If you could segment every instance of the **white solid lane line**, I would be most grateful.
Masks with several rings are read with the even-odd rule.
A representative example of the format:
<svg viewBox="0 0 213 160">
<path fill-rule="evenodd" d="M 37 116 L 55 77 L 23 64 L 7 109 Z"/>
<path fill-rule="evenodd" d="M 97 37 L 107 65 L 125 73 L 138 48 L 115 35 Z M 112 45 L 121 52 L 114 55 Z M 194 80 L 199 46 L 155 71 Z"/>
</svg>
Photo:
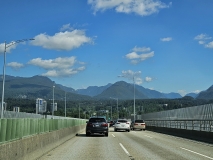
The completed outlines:
<svg viewBox="0 0 213 160">
<path fill-rule="evenodd" d="M 179 147 L 182 149 L 190 152 L 204 157 L 209 159 L 213 160 L 213 158 L 199 153 L 185 148 Z"/>
<path fill-rule="evenodd" d="M 130 156 L 131 156 L 124 146 L 120 143 L 119 144 L 127 155 Z"/>
</svg>

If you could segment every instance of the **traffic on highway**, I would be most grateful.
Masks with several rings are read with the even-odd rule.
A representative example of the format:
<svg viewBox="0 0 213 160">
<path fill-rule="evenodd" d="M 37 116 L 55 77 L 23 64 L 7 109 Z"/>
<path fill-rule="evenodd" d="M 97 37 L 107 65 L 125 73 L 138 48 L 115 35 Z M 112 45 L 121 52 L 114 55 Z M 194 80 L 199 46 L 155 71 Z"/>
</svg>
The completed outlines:
<svg viewBox="0 0 213 160">
<path fill-rule="evenodd" d="M 83 160 L 120 160 L 213 160 L 213 145 L 211 144 L 186 139 L 164 134 L 148 131 L 141 131 L 141 129 L 131 130 L 130 132 L 126 132 L 126 130 L 119 130 L 114 131 L 114 127 L 110 126 L 108 131 L 109 134 L 107 138 L 104 134 L 98 134 L 94 133 L 92 136 L 87 136 L 85 130 L 80 133 L 73 138 L 67 141 L 63 144 L 39 158 L 39 160 L 70 160 L 74 159 Z"/>
</svg>

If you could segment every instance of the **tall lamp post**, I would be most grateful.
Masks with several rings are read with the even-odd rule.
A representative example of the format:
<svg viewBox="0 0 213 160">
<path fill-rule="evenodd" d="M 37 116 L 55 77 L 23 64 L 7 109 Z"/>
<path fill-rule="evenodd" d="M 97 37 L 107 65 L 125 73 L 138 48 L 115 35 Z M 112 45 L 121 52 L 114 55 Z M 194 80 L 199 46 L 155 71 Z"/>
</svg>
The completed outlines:
<svg viewBox="0 0 213 160">
<path fill-rule="evenodd" d="M 55 106 L 54 103 L 54 90 L 55 86 L 53 84 L 53 98 L 52 111 L 52 118 L 53 120 Z"/>
<path fill-rule="evenodd" d="M 66 116 L 66 91 L 65 93 L 65 118 Z"/>
<path fill-rule="evenodd" d="M 79 120 L 80 118 L 80 102 L 79 104 Z"/>
<path fill-rule="evenodd" d="M 135 84 L 134 75 L 133 77 L 134 89 L 134 114 L 133 112 L 134 116 L 134 122 L 135 120 Z"/>
<path fill-rule="evenodd" d="M 4 56 L 4 60 L 3 71 L 3 81 L 2 86 L 3 84 L 2 89 L 2 95 L 1 110 L 1 119 L 3 119 L 3 114 L 4 106 L 3 108 L 4 98 L 4 94 L 5 80 L 5 76 L 6 68 L 5 70 L 6 66 L 6 49 L 12 46 L 12 45 L 16 45 L 15 44 L 27 41 L 33 40 L 35 39 L 21 39 L 23 40 L 12 41 L 12 42 L 7 44 L 5 40 Z"/>
<path fill-rule="evenodd" d="M 112 105 L 111 107 L 111 121 L 112 119 Z"/>
<path fill-rule="evenodd" d="M 117 102 L 117 110 L 118 118 L 119 120 L 119 116 L 118 105 L 118 98 L 114 98 L 110 97 L 112 99 L 116 100 Z"/>
</svg>

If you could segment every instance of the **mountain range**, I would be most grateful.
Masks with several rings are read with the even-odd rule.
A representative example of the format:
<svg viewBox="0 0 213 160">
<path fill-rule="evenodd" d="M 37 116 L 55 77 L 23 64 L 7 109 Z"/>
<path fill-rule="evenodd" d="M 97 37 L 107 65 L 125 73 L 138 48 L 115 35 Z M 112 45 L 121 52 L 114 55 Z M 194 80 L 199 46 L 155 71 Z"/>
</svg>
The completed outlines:
<svg viewBox="0 0 213 160">
<path fill-rule="evenodd" d="M 46 77 L 41 76 L 25 77 L 16 77 L 7 75 L 5 78 L 5 98 L 22 98 L 35 99 L 37 98 L 52 99 L 53 95 L 53 89 L 54 91 L 54 95 L 55 99 L 64 99 L 66 94 L 67 100 L 80 100 L 103 99 L 116 98 L 126 100 L 135 98 L 136 99 L 157 99 L 161 98 L 170 99 L 183 98 L 179 93 L 162 93 L 158 91 L 145 88 L 143 86 L 131 84 L 124 81 L 120 81 L 113 84 L 108 84 L 104 86 L 90 86 L 85 89 L 78 89 L 76 90 L 70 87 L 67 87 L 60 84 L 55 84 L 53 81 Z M 213 99 L 213 85 L 207 89 L 208 90 L 203 91 L 198 94 L 190 93 L 186 95 L 197 99 L 204 99 L 208 100 Z M 0 86 L 0 90 L 2 90 L 2 86 Z"/>
</svg>

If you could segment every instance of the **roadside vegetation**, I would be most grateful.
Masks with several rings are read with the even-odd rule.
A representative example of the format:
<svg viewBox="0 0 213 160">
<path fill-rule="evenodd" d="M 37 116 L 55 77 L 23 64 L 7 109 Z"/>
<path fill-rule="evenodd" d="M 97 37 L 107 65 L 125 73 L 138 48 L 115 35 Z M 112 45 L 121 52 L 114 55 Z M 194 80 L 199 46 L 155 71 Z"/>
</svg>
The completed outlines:
<svg viewBox="0 0 213 160">
<path fill-rule="evenodd" d="M 79 118 L 79 109 L 80 111 L 80 118 L 88 118 L 93 115 L 103 115 L 111 119 L 115 119 L 117 116 L 117 102 L 114 100 L 90 100 L 86 101 L 66 101 L 66 116 L 69 117 Z M 145 99 L 141 100 L 137 99 L 135 101 L 135 105 L 136 113 L 140 115 L 141 114 L 146 113 L 157 112 L 167 110 L 197 106 L 207 104 L 213 103 L 213 100 L 209 100 L 195 99 L 191 97 L 184 97 L 179 99 Z M 7 105 L 7 110 L 12 111 L 15 106 L 20 108 L 20 112 L 36 113 L 36 100 L 28 99 L 15 99 L 9 98 L 6 99 Z M 118 100 L 118 105 L 119 117 L 129 117 L 133 112 L 134 100 Z M 57 111 L 54 112 L 54 115 L 59 116 L 65 116 L 65 101 L 55 99 L 55 101 L 57 104 Z M 51 115 L 50 108 L 51 100 L 47 100 L 47 112 L 42 113 L 46 115 Z M 112 110 L 112 118 L 111 115 L 111 108 Z"/>
</svg>

